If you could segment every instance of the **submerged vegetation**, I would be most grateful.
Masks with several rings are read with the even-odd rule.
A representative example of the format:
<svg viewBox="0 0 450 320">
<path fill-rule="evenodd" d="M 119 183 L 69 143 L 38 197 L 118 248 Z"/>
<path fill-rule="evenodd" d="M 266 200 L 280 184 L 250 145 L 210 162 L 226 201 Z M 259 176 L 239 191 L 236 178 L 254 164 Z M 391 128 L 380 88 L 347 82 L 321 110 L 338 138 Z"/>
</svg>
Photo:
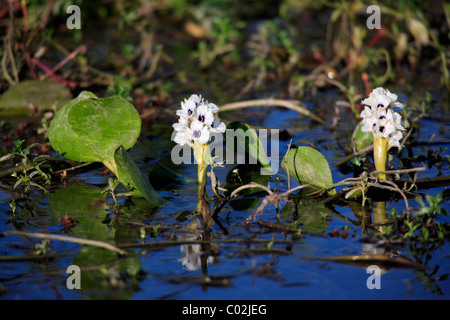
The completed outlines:
<svg viewBox="0 0 450 320">
<path fill-rule="evenodd" d="M 432 260 L 439 251 L 449 255 L 450 224 L 448 205 L 449 166 L 448 137 L 450 78 L 450 5 L 439 0 L 423 3 L 418 1 L 376 2 L 379 12 L 366 10 L 371 4 L 361 1 L 194 1 L 100 1 L 101 5 L 81 0 L 38 0 L 30 2 L 13 0 L 0 6 L 0 26 L 4 35 L 1 52 L 0 99 L 1 156 L 0 160 L 2 241 L 0 263 L 64 261 L 68 250 L 77 251 L 68 259 L 83 270 L 81 287 L 86 298 L 132 298 L 143 281 L 154 281 L 143 261 L 148 253 L 180 246 L 183 256 L 179 261 L 188 272 L 202 271 L 194 276 L 174 275 L 159 268 L 155 277 L 170 283 L 230 288 L 237 284 L 241 272 L 233 268 L 210 275 L 208 266 L 224 260 L 265 255 L 278 258 L 247 270 L 254 276 L 283 281 L 273 264 L 281 264 L 279 256 L 300 254 L 301 259 L 367 266 L 376 265 L 388 272 L 391 268 L 411 268 L 421 284 L 435 296 L 450 296 L 439 284 L 448 282 L 448 267 Z M 324 236 L 330 249 L 307 256 L 294 248 Z M 362 252 L 333 250 L 347 238 L 363 244 Z M 32 248 L 10 250 L 8 240 L 18 236 L 32 242 Z M 9 283 L 0 279 L 0 294 L 8 295 Z M 81 15 L 66 11 L 69 4 L 79 7 Z M 69 28 L 69 20 L 79 18 L 80 28 Z M 368 20 L 380 23 L 373 29 Z"/>
</svg>

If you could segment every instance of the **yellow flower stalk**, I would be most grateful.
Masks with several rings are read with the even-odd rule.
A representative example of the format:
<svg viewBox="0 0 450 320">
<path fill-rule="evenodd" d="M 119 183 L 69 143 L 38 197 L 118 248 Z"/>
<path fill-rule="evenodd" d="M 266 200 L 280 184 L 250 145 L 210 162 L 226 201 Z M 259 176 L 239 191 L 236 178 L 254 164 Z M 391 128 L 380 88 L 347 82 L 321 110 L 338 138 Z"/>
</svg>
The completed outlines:
<svg viewBox="0 0 450 320">
<path fill-rule="evenodd" d="M 205 158 L 208 145 L 199 143 L 195 141 L 192 146 L 194 153 L 194 157 L 197 163 L 198 181 L 198 194 L 199 198 L 206 196 L 206 187 L 207 173 L 208 165 Z"/>
<path fill-rule="evenodd" d="M 377 171 L 386 171 L 386 164 L 389 147 L 389 140 L 383 137 L 380 137 L 374 136 L 373 143 L 374 146 L 373 153 L 375 165 Z M 386 174 L 384 173 L 380 173 L 379 175 L 378 173 L 378 178 L 386 180 Z"/>
</svg>

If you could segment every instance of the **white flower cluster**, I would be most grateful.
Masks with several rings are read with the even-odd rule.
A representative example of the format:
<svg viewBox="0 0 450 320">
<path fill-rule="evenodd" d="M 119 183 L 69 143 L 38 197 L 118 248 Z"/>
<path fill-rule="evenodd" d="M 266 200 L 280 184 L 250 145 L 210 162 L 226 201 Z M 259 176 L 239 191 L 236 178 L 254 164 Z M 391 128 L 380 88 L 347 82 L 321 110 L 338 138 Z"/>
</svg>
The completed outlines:
<svg viewBox="0 0 450 320">
<path fill-rule="evenodd" d="M 392 111 L 393 107 L 403 108 L 403 104 L 397 101 L 397 95 L 394 94 L 380 87 L 378 87 L 371 92 L 368 98 L 361 101 L 364 108 L 360 115 L 362 119 L 362 126 L 361 131 L 366 132 L 372 132 L 374 136 L 381 138 L 381 137 L 389 139 L 388 144 L 389 148 L 394 147 L 401 148 L 400 141 L 402 139 L 403 135 L 401 131 L 406 131 L 401 124 L 401 116 L 399 113 Z"/>
<path fill-rule="evenodd" d="M 221 133 L 225 132 L 226 127 L 224 123 L 215 118 L 215 113 L 219 111 L 219 109 L 215 104 L 206 102 L 201 96 L 193 94 L 190 98 L 181 102 L 181 108 L 175 112 L 179 116 L 178 123 L 173 124 L 173 127 L 176 133 L 173 141 L 182 146 L 186 144 L 191 145 L 195 140 L 202 144 L 206 144 L 210 139 L 210 134 L 216 132 Z"/>
</svg>

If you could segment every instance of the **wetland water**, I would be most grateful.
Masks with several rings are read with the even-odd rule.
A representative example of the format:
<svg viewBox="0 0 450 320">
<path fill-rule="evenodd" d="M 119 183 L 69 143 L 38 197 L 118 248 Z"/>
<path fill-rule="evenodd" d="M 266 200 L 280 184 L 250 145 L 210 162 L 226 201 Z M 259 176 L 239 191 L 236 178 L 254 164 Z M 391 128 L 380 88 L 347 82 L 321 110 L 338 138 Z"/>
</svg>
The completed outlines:
<svg viewBox="0 0 450 320">
<path fill-rule="evenodd" d="M 60 219 L 66 215 L 80 222 L 69 231 L 72 236 L 105 241 L 130 248 L 132 257 L 119 259 L 115 254 L 101 249 L 53 240 L 49 248 L 56 256 L 47 260 L 1 263 L 2 284 L 7 288 L 2 299 L 84 299 L 88 298 L 155 299 L 274 299 L 449 299 L 449 280 L 435 281 L 442 291 L 442 295 L 434 295 L 427 283 L 435 277 L 426 275 L 437 269 L 437 275 L 449 273 L 449 244 L 433 252 L 427 264 L 429 270 L 418 270 L 412 267 L 382 267 L 381 289 L 368 289 L 366 282 L 368 278 L 367 265 L 347 264 L 315 259 L 319 257 L 356 255 L 377 250 L 375 240 L 363 233 L 360 222 L 350 207 L 337 205 L 330 208 L 314 205 L 299 212 L 301 234 L 272 229 L 258 223 L 259 220 L 276 223 L 277 212 L 271 204 L 247 227 L 241 224 L 261 201 L 262 196 L 253 196 L 248 199 L 231 201 L 222 209 L 210 232 L 202 233 L 196 224 L 198 218 L 189 218 L 196 204 L 196 182 L 177 182 L 169 186 L 161 184 L 159 191 L 168 202 L 163 208 L 155 209 L 140 199 L 122 199 L 123 207 L 118 215 L 114 212 L 112 199 L 101 194 L 99 189 L 108 183 L 102 167 L 71 177 L 64 187 L 54 189 L 48 198 L 37 192 L 26 201 L 19 201 L 14 224 L 23 231 L 63 234 Z M 170 166 L 170 155 L 166 151 L 172 143 L 165 137 L 147 138 L 144 130 L 144 138 L 134 149 L 133 155 L 138 159 L 150 145 L 156 156 L 139 163 L 142 170 L 147 173 L 159 163 L 168 165 L 181 176 L 195 180 L 196 165 Z M 331 158 L 342 155 L 341 150 L 332 147 L 344 142 L 344 134 L 327 131 L 322 126 L 293 132 L 293 141 L 306 139 L 315 141 L 324 154 Z M 3 257 L 25 255 L 42 240 L 10 235 L 0 238 Z M 261 126 L 289 128 L 295 123 L 304 121 L 293 110 L 269 110 Z M 434 136 L 437 141 L 448 139 L 445 135 L 449 123 L 424 119 L 422 137 Z M 70 290 L 66 288 L 67 267 L 74 264 L 81 267 L 81 290 Z M 9 205 L 10 195 L 3 190 L 1 206 L 1 232 L 15 228 L 8 222 L 12 217 Z M 286 174 L 281 169 L 269 182 L 281 190 L 287 190 Z M 234 167 L 214 168 L 219 180 L 225 181 Z M 401 211 L 404 207 L 403 200 L 388 202 L 387 208 Z M 413 257 L 419 253 L 400 245 L 396 250 L 407 256 Z M 293 217 L 285 214 L 282 204 L 280 210 L 283 222 L 292 222 Z M 337 181 L 344 175 L 334 167 L 331 172 Z M 280 154 L 284 156 L 288 142 L 280 141 Z M 437 174 L 437 169 L 431 168 L 424 176 L 429 177 Z M 427 147 L 416 147 L 413 151 L 422 154 Z M 446 188 L 434 188 L 431 193 L 441 193 Z M 140 230 L 145 227 L 147 232 L 143 237 Z M 248 112 L 248 121 L 252 119 L 252 112 Z"/>
<path fill-rule="evenodd" d="M 91 165 L 53 183 L 47 194 L 35 188 L 25 197 L 11 187 L 14 181 L 4 182 L 0 191 L 0 232 L 19 231 L 69 236 L 111 243 L 129 253 L 122 258 L 110 250 L 55 239 L 49 241 L 28 236 L 7 234 L 0 239 L 0 299 L 168 299 L 279 300 L 316 299 L 450 299 L 450 246 L 447 238 L 443 244 L 403 241 L 399 235 L 391 238 L 388 245 L 374 223 L 371 210 L 365 212 L 346 201 L 326 203 L 294 195 L 291 201 L 280 201 L 277 207 L 270 203 L 247 225 L 242 224 L 264 201 L 265 193 L 255 192 L 234 200 L 210 203 L 212 212 L 218 212 L 210 231 L 203 230 L 198 216 L 193 215 L 197 200 L 197 165 L 173 165 L 170 152 L 175 145 L 171 138 L 179 102 L 193 93 L 198 93 L 220 106 L 233 101 L 247 82 L 238 80 L 240 70 L 225 75 L 223 65 L 219 73 L 195 70 L 198 66 L 191 63 L 184 52 L 193 46 L 166 42 L 165 52 L 174 59 L 178 78 L 186 87 L 169 88 L 158 96 L 161 105 L 154 106 L 149 117 L 142 117 L 142 132 L 130 154 L 161 196 L 168 202 L 158 209 L 141 198 L 117 196 L 119 209 L 115 210 L 114 201 L 110 194 L 102 191 L 112 176 L 102 165 Z M 346 100 L 336 87 L 328 86 L 307 93 L 301 100 L 309 110 L 323 118 L 324 123 L 320 124 L 292 110 L 278 107 L 258 107 L 220 112 L 220 119 L 226 123 L 241 121 L 255 128 L 280 129 L 279 164 L 290 145 L 312 145 L 323 154 L 330 164 L 334 182 L 360 174 L 350 162 L 336 168 L 334 164 L 349 153 L 353 130 L 358 123 L 348 106 L 336 106 L 336 100 Z M 426 170 L 417 173 L 417 180 L 448 176 L 450 139 L 449 131 L 450 121 L 445 89 L 432 79 L 409 86 L 391 81 L 389 87 L 407 107 L 414 106 L 416 114 L 428 92 L 432 97 L 427 106 L 427 113 L 418 118 L 413 142 L 391 159 L 394 169 L 425 166 Z M 281 169 L 273 176 L 258 176 L 259 166 L 226 165 L 213 169 L 222 186 L 228 187 L 254 181 L 282 192 L 299 185 Z M 98 50 L 118 50 L 110 27 L 105 29 L 103 41 L 95 42 L 87 32 L 84 39 L 86 44 L 94 43 L 88 50 L 89 61 L 100 61 L 103 56 Z M 275 81 L 247 95 L 248 99 L 284 95 L 289 89 Z M 383 254 L 387 251 L 402 257 L 402 262 L 376 259 L 357 262 L 346 259 L 334 261 L 328 258 Z M 447 184 L 418 190 L 417 194 L 444 195 L 440 208 L 450 210 Z M 80 289 L 69 290 L 67 268 L 72 265 L 80 266 Z M 396 212 L 400 215 L 405 209 L 404 199 L 398 197 L 385 201 L 387 212 Z M 367 269 L 370 264 L 380 268 L 379 288 L 369 288 L 373 279 Z M 309 39 L 313 45 L 323 34 L 314 29 Z M 412 195 L 408 200 L 409 208 L 421 208 Z M 436 221 L 449 224 L 449 216 L 439 215 Z M 6 142 L 8 134 L 17 129 L 16 124 L 11 124 L 12 129 L 1 134 Z M 156 85 L 174 70 L 153 79 Z M 163 33 L 157 40 L 164 43 L 169 35 Z M 208 177 L 207 194 L 212 195 Z M 11 152 L 11 148 L 3 147 L 4 154 Z M 184 77 L 195 79 L 191 82 L 183 81 Z M 3 120 L 7 124 L 12 120 L 4 116 Z M 50 148 L 50 156 L 59 157 Z M 171 169 L 177 178 L 167 173 Z M 13 197 L 16 208 L 11 207 Z"/>
</svg>

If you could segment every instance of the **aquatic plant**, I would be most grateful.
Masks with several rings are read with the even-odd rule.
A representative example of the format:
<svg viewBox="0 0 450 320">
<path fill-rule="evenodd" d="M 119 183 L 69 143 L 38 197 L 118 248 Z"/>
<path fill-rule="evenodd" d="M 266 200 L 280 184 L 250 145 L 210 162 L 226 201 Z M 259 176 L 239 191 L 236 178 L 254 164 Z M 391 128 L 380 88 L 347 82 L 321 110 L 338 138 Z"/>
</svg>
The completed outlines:
<svg viewBox="0 0 450 320">
<path fill-rule="evenodd" d="M 26 140 L 18 140 L 14 142 L 15 147 L 15 151 L 10 154 L 9 157 L 20 156 L 22 165 L 18 168 L 23 172 L 19 173 L 15 171 L 10 175 L 17 179 L 13 187 L 15 190 L 19 185 L 23 185 L 23 191 L 26 195 L 32 186 L 37 187 L 47 193 L 45 186 L 49 186 L 51 182 L 50 179 L 50 175 L 42 170 L 41 166 L 47 163 L 48 155 L 39 155 L 31 159 L 30 149 L 37 145 L 37 143 L 24 147 L 22 145 Z M 39 178 L 44 181 L 39 183 L 32 180 Z"/>
<path fill-rule="evenodd" d="M 172 125 L 175 131 L 173 139 L 179 146 L 189 145 L 192 149 L 194 153 L 194 157 L 198 167 L 198 197 L 199 201 L 197 207 L 197 211 L 201 212 L 204 219 L 205 224 L 209 225 L 210 218 L 205 198 L 206 196 L 206 179 L 208 166 L 212 164 L 214 160 L 211 157 L 208 151 L 208 147 L 212 133 L 224 133 L 226 129 L 225 124 L 214 115 L 220 110 L 214 103 L 210 103 L 198 95 L 194 94 L 187 99 L 181 102 L 181 108 L 175 112 L 179 117 L 178 122 Z"/>
<path fill-rule="evenodd" d="M 44 286 L 35 296 L 51 291 L 64 299 L 68 293 L 49 276 L 71 259 L 83 269 L 82 297 L 109 298 L 138 297 L 179 298 L 201 290 L 185 290 L 201 284 L 206 297 L 208 288 L 234 285 L 239 294 L 249 275 L 280 280 L 281 287 L 304 286 L 308 295 L 319 290 L 304 280 L 303 265 L 294 273 L 284 265 L 286 255 L 304 258 L 305 248 L 314 248 L 319 235 L 319 255 L 350 252 L 347 256 L 322 257 L 330 261 L 360 265 L 375 264 L 385 272 L 390 268 L 408 267 L 428 286 L 449 276 L 437 274 L 449 235 L 448 217 L 443 217 L 446 194 L 412 199 L 420 190 L 448 186 L 449 157 L 445 139 L 447 112 L 444 90 L 450 88 L 448 38 L 450 6 L 430 8 L 418 2 L 400 1 L 390 5 L 374 1 L 381 9 L 381 29 L 366 28 L 368 4 L 360 0 L 336 2 L 325 0 L 281 3 L 217 1 L 107 2 L 95 7 L 82 0 L 71 0 L 82 7 L 83 29 L 67 31 L 64 25 L 65 1 L 10 1 L 0 8 L 5 35 L 0 76 L 0 115 L 29 115 L 16 127 L 14 121 L 0 119 L 2 146 L 0 180 L 6 196 L 12 199 L 3 206 L 1 235 L 15 237 L 3 247 L 2 262 L 30 260 L 30 279 L 22 267 L 16 268 L 23 283 L 41 288 L 42 276 L 36 272 L 36 262 L 46 270 Z M 197 166 L 181 167 L 169 161 L 169 150 L 174 144 L 195 157 Z M 14 298 L 28 290 L 17 287 L 17 276 L 12 273 L 0 283 L 0 293 Z M 227 157 L 223 163 L 215 144 L 223 129 L 235 135 L 226 139 Z M 408 99 L 408 109 L 403 112 L 395 94 L 379 87 L 397 86 Z M 182 247 L 177 264 L 183 265 L 185 272 L 172 271 L 170 261 L 176 244 Z M 178 98 L 187 91 L 211 93 L 217 106 L 196 95 Z M 151 203 L 161 199 L 148 181 L 170 201 L 164 209 Z M 88 92 L 65 106 L 81 90 L 91 90 L 110 98 L 101 99 Z M 348 278 L 332 279 L 322 269 L 320 278 L 340 285 Z M 417 294 L 416 280 L 407 275 L 407 285 Z M 386 161 L 398 149 L 394 171 Z M 55 245 L 55 241 L 78 243 L 80 248 Z M 135 193 L 120 194 L 119 181 Z M 199 181 L 178 175 L 193 170 Z M 173 101 L 182 101 L 178 113 L 170 108 Z M 129 150 L 139 137 L 140 141 L 132 159 Z M 136 157 L 140 167 L 149 169 L 149 175 L 143 175 L 134 162 Z M 208 262 L 214 262 L 213 273 L 208 273 Z M 395 273 L 393 278 L 403 281 L 406 276 Z M 229 111 L 252 107 L 252 112 Z M 203 215 L 203 226 L 193 217 Z M 226 127 L 217 117 L 227 116 Z M 193 198 L 184 194 L 193 186 Z M 282 160 L 277 152 L 283 150 L 288 149 Z M 163 268 L 154 264 L 162 256 Z M 26 138 L 27 144 L 12 143 Z M 89 164 L 102 162 L 107 168 Z M 21 249 L 26 255 L 14 256 Z M 338 163 L 329 163 L 345 155 Z M 402 252 L 414 260 L 404 259 Z M 362 242 L 362 255 L 357 249 Z"/>
<path fill-rule="evenodd" d="M 406 130 L 401 124 L 401 115 L 391 109 L 395 107 L 403 108 L 403 104 L 397 101 L 397 96 L 388 90 L 378 87 L 371 92 L 368 97 L 364 99 L 361 103 L 365 108 L 361 113 L 362 132 L 372 132 L 373 136 L 375 166 L 377 171 L 385 171 L 387 155 L 388 150 L 393 147 L 401 148 L 400 141 L 403 136 L 402 131 Z M 377 176 L 381 179 L 386 179 L 385 173 L 381 173 Z"/>
<path fill-rule="evenodd" d="M 55 114 L 48 131 L 49 140 L 53 148 L 66 158 L 76 161 L 85 162 L 102 162 L 118 179 L 124 186 L 136 196 L 142 196 L 158 207 L 166 203 L 153 188 L 147 178 L 142 175 L 139 169 L 127 152 L 135 143 L 140 133 L 141 125 L 141 119 L 135 107 L 123 98 L 115 97 L 100 99 L 90 92 L 84 91 L 76 98 L 67 103 Z"/>
</svg>

